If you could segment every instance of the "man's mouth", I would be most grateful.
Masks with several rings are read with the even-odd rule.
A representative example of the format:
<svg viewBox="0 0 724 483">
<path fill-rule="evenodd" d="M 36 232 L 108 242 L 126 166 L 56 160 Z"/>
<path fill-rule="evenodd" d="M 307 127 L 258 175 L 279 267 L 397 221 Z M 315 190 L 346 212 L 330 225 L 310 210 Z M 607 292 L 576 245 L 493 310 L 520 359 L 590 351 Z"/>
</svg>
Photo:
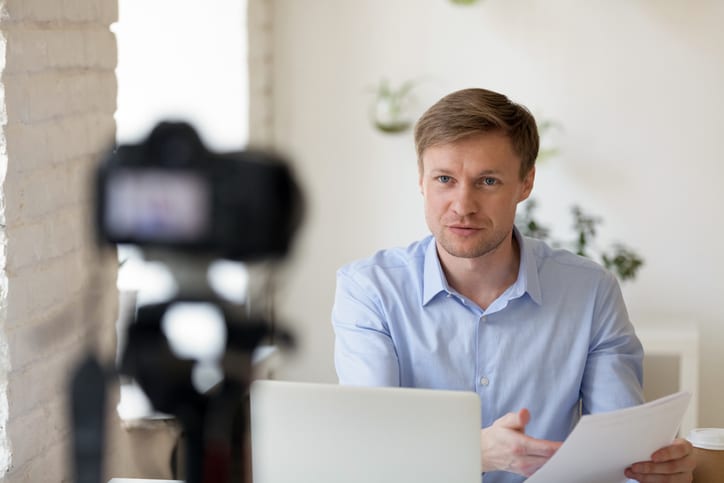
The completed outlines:
<svg viewBox="0 0 724 483">
<path fill-rule="evenodd" d="M 468 236 L 477 232 L 479 228 L 469 225 L 461 225 L 458 224 L 454 225 L 448 225 L 448 229 L 455 234 L 459 235 Z"/>
</svg>

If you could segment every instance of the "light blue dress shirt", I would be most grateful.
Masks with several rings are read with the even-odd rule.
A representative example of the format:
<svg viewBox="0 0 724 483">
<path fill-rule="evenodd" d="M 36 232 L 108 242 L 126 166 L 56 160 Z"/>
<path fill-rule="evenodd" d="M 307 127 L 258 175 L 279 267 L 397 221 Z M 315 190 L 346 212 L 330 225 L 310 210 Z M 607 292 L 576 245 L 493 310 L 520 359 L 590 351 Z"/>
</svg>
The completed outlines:
<svg viewBox="0 0 724 483">
<path fill-rule="evenodd" d="M 532 418 L 525 432 L 536 438 L 563 441 L 583 414 L 609 411 L 642 403 L 642 347 L 629 320 L 616 277 L 596 263 L 563 250 L 553 249 L 542 241 L 523 237 L 514 229 L 522 253 L 517 280 L 485 310 L 447 285 L 432 235 L 405 248 L 384 250 L 367 259 L 355 261 L 339 269 L 332 318 L 335 335 L 335 363 L 340 384 L 413 387 L 473 391 L 480 395 L 482 424 L 485 428 L 507 413 L 528 407 Z M 525 478 L 506 472 L 486 473 L 485 483 L 520 482 Z"/>
</svg>

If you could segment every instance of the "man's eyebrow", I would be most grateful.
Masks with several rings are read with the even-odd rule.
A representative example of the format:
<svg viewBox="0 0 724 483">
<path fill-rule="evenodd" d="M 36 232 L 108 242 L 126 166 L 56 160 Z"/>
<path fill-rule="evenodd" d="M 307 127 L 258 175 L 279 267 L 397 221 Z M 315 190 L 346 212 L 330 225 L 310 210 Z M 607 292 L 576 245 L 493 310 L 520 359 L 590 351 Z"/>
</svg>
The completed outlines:
<svg viewBox="0 0 724 483">
<path fill-rule="evenodd" d="M 478 173 L 478 177 L 480 177 L 492 175 L 500 175 L 501 171 L 500 170 L 492 169 L 487 169 Z"/>
<path fill-rule="evenodd" d="M 484 169 L 476 174 L 475 177 L 478 178 L 486 176 L 495 175 L 500 175 L 503 171 L 496 169 Z M 429 175 L 451 175 L 455 173 L 452 170 L 444 168 L 434 168 L 429 171 Z"/>
<path fill-rule="evenodd" d="M 450 174 L 452 171 L 448 169 L 442 168 L 433 168 L 435 169 L 431 169 L 429 173 L 432 174 Z"/>
</svg>

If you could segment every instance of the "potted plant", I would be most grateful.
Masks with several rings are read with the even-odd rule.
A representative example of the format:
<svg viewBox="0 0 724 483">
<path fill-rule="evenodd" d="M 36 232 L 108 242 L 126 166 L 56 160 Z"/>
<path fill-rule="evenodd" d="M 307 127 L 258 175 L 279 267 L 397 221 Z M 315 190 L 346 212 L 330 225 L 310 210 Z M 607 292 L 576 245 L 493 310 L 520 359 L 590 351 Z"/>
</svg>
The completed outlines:
<svg viewBox="0 0 724 483">
<path fill-rule="evenodd" d="M 643 257 L 621 242 L 614 242 L 611 246 L 602 248 L 596 242 L 597 228 L 603 221 L 600 217 L 587 214 L 580 206 L 576 205 L 571 206 L 572 225 L 575 235 L 573 240 L 567 241 L 552 239 L 551 230 L 537 219 L 535 215 L 537 200 L 530 197 L 516 216 L 516 225 L 522 234 L 549 242 L 554 247 L 566 248 L 582 256 L 597 260 L 605 267 L 613 272 L 622 281 L 633 280 L 644 263 Z M 551 133 L 561 129 L 561 124 L 551 120 L 545 120 L 538 123 L 541 139 L 550 137 Z M 554 157 L 559 152 L 557 147 L 543 143 L 539 153 L 538 162 Z"/>
</svg>

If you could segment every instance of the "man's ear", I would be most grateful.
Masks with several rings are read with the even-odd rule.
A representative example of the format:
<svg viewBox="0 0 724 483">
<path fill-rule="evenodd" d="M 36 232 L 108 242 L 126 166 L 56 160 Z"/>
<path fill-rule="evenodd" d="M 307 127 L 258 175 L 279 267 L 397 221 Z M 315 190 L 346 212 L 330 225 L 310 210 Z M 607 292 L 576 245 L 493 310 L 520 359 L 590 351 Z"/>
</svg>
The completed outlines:
<svg viewBox="0 0 724 483">
<path fill-rule="evenodd" d="M 519 197 L 518 202 L 521 202 L 527 199 L 531 193 L 534 185 L 535 175 L 535 165 L 530 170 L 525 176 L 522 183 L 523 184 L 523 188 Z"/>
</svg>

